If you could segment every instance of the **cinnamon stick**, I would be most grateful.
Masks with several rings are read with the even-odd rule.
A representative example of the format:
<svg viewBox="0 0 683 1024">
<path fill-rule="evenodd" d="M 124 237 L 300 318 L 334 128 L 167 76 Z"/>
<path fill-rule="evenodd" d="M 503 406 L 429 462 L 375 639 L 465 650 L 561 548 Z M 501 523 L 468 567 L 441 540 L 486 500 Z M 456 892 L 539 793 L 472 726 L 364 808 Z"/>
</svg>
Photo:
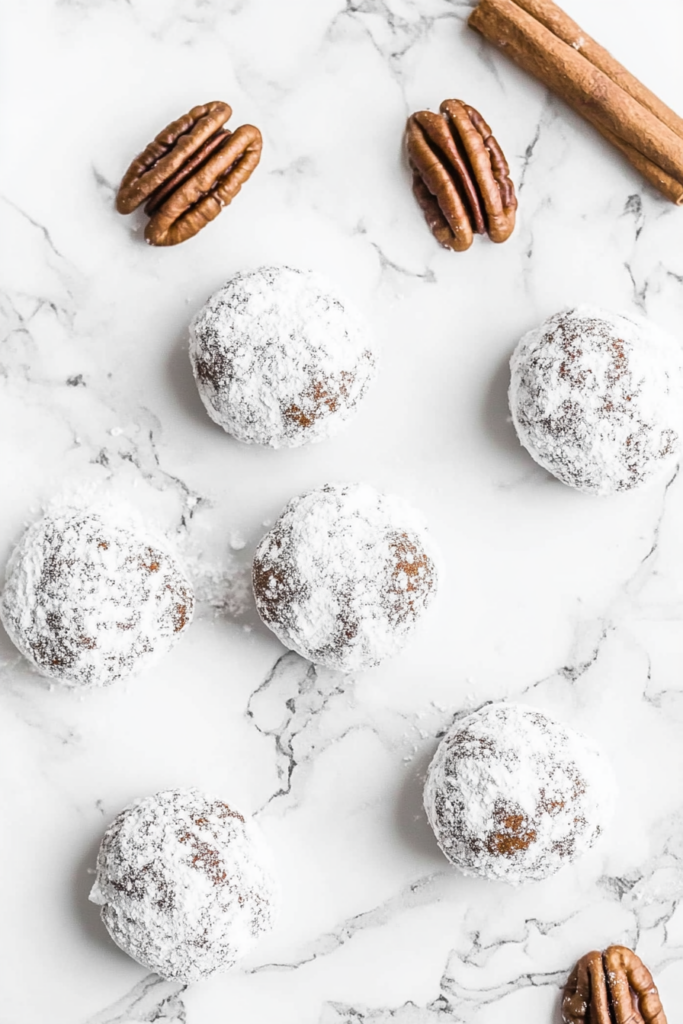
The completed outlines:
<svg viewBox="0 0 683 1024">
<path fill-rule="evenodd" d="M 683 182 L 674 178 L 606 128 L 596 121 L 592 121 L 595 128 L 610 142 L 623 153 L 632 165 L 661 193 L 672 202 L 677 205 L 683 205 Z"/>
<path fill-rule="evenodd" d="M 589 121 L 611 142 L 620 149 L 641 174 L 673 202 L 683 205 L 683 120 L 633 76 L 550 0 L 482 0 L 470 15 L 469 24 L 505 52 L 518 64 L 536 77 Z"/>
<path fill-rule="evenodd" d="M 581 29 L 579 25 L 551 0 L 514 0 L 518 5 L 566 43 L 582 55 L 640 103 L 648 109 L 679 136 L 683 137 L 683 119 L 678 115 L 628 71 L 601 45 Z"/>
</svg>

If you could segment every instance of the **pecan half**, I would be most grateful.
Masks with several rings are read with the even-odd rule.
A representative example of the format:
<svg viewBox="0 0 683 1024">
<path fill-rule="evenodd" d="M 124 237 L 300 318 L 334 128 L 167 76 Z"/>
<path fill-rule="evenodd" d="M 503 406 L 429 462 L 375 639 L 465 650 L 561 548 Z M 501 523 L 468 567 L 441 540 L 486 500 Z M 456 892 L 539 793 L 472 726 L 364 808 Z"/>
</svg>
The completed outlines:
<svg viewBox="0 0 683 1024">
<path fill-rule="evenodd" d="M 611 946 L 603 953 L 595 951 L 589 953 L 578 962 L 567 982 L 562 1001 L 562 1017 L 564 1024 L 667 1024 L 667 1019 L 651 974 L 635 952 L 623 946 Z"/>
<path fill-rule="evenodd" d="M 474 234 L 488 234 L 493 242 L 503 242 L 511 235 L 515 225 L 517 201 L 507 162 L 487 123 L 475 109 L 459 100 L 445 100 L 441 105 L 439 114 L 428 111 L 418 111 L 407 120 L 406 139 L 409 162 L 413 171 L 413 191 L 425 215 L 430 230 L 444 247 L 459 251 L 467 250 L 472 243 Z"/>
<path fill-rule="evenodd" d="M 119 213 L 130 213 L 144 203 L 150 220 L 145 229 L 145 238 L 151 244 L 161 246 L 179 244 L 196 234 L 234 198 L 259 162 L 262 148 L 261 132 L 252 125 L 243 125 L 233 133 L 224 127 L 232 112 L 228 104 L 216 101 L 192 108 L 189 113 L 168 125 L 131 164 L 123 179 L 117 195 L 116 206 Z"/>
</svg>

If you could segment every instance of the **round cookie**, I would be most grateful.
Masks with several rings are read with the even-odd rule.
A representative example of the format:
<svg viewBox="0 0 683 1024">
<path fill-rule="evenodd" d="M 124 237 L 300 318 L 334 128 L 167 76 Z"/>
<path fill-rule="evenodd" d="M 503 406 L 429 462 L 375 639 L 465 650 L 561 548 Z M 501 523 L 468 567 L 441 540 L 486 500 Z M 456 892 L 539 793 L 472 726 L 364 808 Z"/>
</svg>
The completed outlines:
<svg viewBox="0 0 683 1024">
<path fill-rule="evenodd" d="M 42 675 L 76 687 L 104 686 L 143 670 L 173 647 L 191 622 L 194 608 L 193 588 L 163 540 L 142 533 L 136 523 L 125 524 L 113 510 L 97 511 L 66 506 L 53 508 L 27 530 L 10 559 L 0 605 L 1 620 L 14 644 Z"/>
<path fill-rule="evenodd" d="M 683 396 L 680 355 L 672 340 L 642 318 L 618 315 L 588 305 L 557 313 L 521 339 L 511 358 L 510 411 L 520 442 L 540 465 L 566 484 L 591 494 L 604 495 L 630 490 L 673 471 L 679 456 Z"/>
<path fill-rule="evenodd" d="M 250 273 L 239 273 L 214 294 L 194 318 L 190 327 L 190 356 L 199 394 L 211 418 L 240 441 L 275 447 L 296 447 L 321 440 L 336 432 L 353 414 L 376 374 L 377 349 L 366 327 L 320 276 L 286 267 L 265 267 Z"/>
<path fill-rule="evenodd" d="M 616 792 L 613 772 L 604 755 L 588 739 L 534 709 L 516 704 L 494 703 L 458 718 L 441 742 L 428 771 L 424 800 L 427 816 L 444 855 L 465 873 L 517 884 L 548 877 L 592 847 L 611 816 Z"/>
<path fill-rule="evenodd" d="M 257 826 L 223 802 L 193 789 L 174 789 L 135 801 L 117 816 L 104 835 L 97 860 L 96 879 L 89 898 L 101 908 L 101 917 L 115 943 L 136 961 L 165 978 L 191 983 L 230 969 L 273 926 L 278 888 L 271 874 L 270 857 Z"/>
<path fill-rule="evenodd" d="M 253 563 L 253 587 L 260 616 L 286 646 L 314 662 L 346 673 L 372 667 L 401 650 L 436 593 L 438 578 L 435 549 L 421 515 L 400 498 L 381 494 L 365 484 L 326 485 L 290 501 L 273 527 L 258 546 Z"/>
</svg>

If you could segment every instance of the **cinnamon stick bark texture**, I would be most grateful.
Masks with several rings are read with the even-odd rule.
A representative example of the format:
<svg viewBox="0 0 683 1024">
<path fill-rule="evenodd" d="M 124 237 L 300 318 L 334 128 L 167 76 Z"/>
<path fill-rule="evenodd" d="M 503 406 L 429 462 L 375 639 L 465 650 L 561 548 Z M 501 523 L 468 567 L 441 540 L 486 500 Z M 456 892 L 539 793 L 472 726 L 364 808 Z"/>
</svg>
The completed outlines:
<svg viewBox="0 0 683 1024">
<path fill-rule="evenodd" d="M 551 0 L 482 0 L 469 17 L 469 25 L 476 30 L 563 99 L 618 148 L 651 184 L 677 205 L 683 204 L 683 120 L 631 74 Z"/>
</svg>

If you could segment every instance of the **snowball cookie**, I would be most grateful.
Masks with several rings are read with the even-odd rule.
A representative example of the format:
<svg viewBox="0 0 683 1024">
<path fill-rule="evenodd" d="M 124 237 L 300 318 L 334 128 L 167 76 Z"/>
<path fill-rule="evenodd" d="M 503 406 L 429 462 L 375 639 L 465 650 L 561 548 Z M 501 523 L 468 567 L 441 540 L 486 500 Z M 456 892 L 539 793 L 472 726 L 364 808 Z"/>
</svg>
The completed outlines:
<svg viewBox="0 0 683 1024">
<path fill-rule="evenodd" d="M 639 487 L 653 478 L 673 473 L 679 454 L 681 406 L 683 402 L 679 352 L 670 338 L 641 318 L 614 314 L 587 305 L 555 314 L 521 339 L 511 359 L 510 409 L 519 440 L 537 462 L 563 482 L 591 494 L 606 495 Z"/>
<path fill-rule="evenodd" d="M 548 877 L 589 850 L 610 818 L 615 797 L 614 777 L 605 756 L 588 739 L 531 708 L 516 704 L 494 703 L 457 719 L 444 737 L 429 768 L 424 798 L 427 816 L 444 855 L 465 873 L 516 884 Z"/>
<path fill-rule="evenodd" d="M 314 662 L 346 672 L 371 668 L 402 649 L 437 590 L 436 552 L 421 515 L 400 498 L 381 494 L 365 484 L 328 485 L 291 500 L 270 532 L 261 541 L 253 562 L 253 584 L 258 612 L 284 645 Z"/>
<path fill-rule="evenodd" d="M 69 507 L 54 508 L 27 530 L 9 561 L 0 607 L 3 624 L 16 646 L 41 674 L 72 686 L 91 687 L 107 685 L 144 669 L 173 647 L 191 622 L 194 606 L 193 588 L 163 540 L 120 513 Z"/>
<path fill-rule="evenodd" d="M 237 275 L 212 296 L 190 326 L 190 356 L 200 395 L 210 417 L 238 440 L 275 447 L 295 447 L 321 440 L 336 432 L 353 413 L 376 374 L 376 346 L 363 323 L 319 276 L 285 267 L 269 267 Z"/>
<path fill-rule="evenodd" d="M 97 857 L 96 880 L 89 899 L 101 907 L 101 917 L 115 943 L 140 964 L 165 978 L 190 983 L 229 969 L 255 945 L 258 938 L 272 928 L 278 889 L 271 873 L 270 857 L 257 826 L 228 805 L 195 789 L 174 789 L 135 801 L 117 816 L 105 834 Z"/>
</svg>

